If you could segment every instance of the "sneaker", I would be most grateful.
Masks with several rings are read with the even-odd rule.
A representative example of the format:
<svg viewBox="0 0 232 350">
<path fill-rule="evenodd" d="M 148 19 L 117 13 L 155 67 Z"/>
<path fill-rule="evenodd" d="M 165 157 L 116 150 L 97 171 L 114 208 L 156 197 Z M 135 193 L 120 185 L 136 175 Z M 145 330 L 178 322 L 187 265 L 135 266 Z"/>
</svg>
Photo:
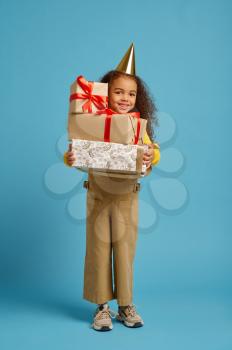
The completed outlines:
<svg viewBox="0 0 232 350">
<path fill-rule="evenodd" d="M 118 306 L 118 315 L 117 313 L 116 319 L 121 322 L 126 326 L 131 328 L 135 328 L 142 327 L 144 324 L 144 322 L 141 317 L 137 314 L 136 309 L 134 304 L 123 307 Z"/>
<path fill-rule="evenodd" d="M 105 304 L 99 305 L 95 312 L 92 326 L 95 330 L 100 331 L 108 331 L 113 329 L 113 325 L 111 319 L 111 318 L 115 318 L 116 314 L 111 310 L 110 309 L 107 303 Z"/>
</svg>

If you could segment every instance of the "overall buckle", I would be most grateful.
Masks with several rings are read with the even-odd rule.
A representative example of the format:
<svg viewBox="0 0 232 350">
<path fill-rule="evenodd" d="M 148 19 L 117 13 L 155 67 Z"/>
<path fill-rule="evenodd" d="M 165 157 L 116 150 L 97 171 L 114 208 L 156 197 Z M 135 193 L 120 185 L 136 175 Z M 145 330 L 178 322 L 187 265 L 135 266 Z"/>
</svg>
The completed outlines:
<svg viewBox="0 0 232 350">
<path fill-rule="evenodd" d="M 87 180 L 86 179 L 83 183 L 83 187 L 87 189 L 89 189 L 89 181 Z"/>
<path fill-rule="evenodd" d="M 140 187 L 141 187 L 140 183 L 136 183 L 135 185 L 134 183 L 134 187 L 133 192 L 135 192 L 140 191 Z"/>
</svg>

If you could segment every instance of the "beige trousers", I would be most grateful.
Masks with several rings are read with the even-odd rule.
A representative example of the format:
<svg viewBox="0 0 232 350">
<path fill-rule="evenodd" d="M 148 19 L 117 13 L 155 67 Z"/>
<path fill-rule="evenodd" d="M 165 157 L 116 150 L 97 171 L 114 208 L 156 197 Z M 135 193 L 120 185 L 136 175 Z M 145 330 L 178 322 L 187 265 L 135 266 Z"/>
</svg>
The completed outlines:
<svg viewBox="0 0 232 350">
<path fill-rule="evenodd" d="M 86 249 L 84 273 L 84 283 L 83 298 L 91 302 L 98 304 L 106 302 L 116 298 L 119 305 L 127 305 L 132 303 L 133 283 L 133 262 L 135 253 L 137 237 L 138 209 L 138 197 L 139 185 L 136 179 L 121 179 L 89 174 L 88 180 L 83 184 L 87 189 L 87 212 L 86 235 Z"/>
</svg>

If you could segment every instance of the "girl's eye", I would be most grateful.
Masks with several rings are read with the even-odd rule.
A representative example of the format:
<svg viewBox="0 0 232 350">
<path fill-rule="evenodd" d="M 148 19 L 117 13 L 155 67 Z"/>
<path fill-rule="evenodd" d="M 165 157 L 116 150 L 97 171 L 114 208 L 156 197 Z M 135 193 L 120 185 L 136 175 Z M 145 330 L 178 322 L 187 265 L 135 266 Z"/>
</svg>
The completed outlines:
<svg viewBox="0 0 232 350">
<path fill-rule="evenodd" d="M 121 93 L 121 91 L 117 91 L 114 93 L 119 94 Z"/>
<path fill-rule="evenodd" d="M 130 96 L 137 96 L 133 93 L 131 93 Z"/>
</svg>

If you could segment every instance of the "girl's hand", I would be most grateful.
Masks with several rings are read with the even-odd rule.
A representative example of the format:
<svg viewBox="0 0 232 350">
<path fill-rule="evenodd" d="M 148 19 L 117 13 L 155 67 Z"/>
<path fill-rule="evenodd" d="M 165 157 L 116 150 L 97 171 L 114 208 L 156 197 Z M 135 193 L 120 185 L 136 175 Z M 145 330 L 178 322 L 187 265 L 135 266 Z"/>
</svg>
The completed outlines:
<svg viewBox="0 0 232 350">
<path fill-rule="evenodd" d="M 148 150 L 145 154 L 144 152 L 143 159 L 143 163 L 146 164 L 147 169 L 150 168 L 152 162 L 154 158 L 154 148 L 153 144 L 149 144 L 148 146 Z"/>
<path fill-rule="evenodd" d="M 72 151 L 72 146 L 73 145 L 69 144 L 69 148 L 66 154 L 66 159 L 69 166 L 72 166 L 74 162 L 76 159 L 73 152 Z"/>
</svg>

